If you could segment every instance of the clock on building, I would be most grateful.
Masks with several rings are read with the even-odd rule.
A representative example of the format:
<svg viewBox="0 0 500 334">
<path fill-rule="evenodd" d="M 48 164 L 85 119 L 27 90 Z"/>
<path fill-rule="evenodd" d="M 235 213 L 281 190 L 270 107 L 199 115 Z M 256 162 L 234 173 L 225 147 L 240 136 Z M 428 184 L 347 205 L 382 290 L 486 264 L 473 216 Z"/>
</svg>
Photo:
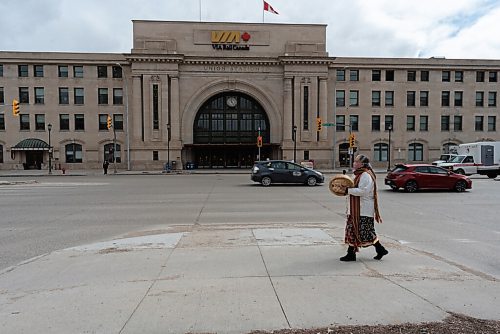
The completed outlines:
<svg viewBox="0 0 500 334">
<path fill-rule="evenodd" d="M 237 105 L 237 101 L 236 97 L 235 97 L 232 96 L 227 98 L 226 102 L 229 107 L 235 107 Z"/>
</svg>

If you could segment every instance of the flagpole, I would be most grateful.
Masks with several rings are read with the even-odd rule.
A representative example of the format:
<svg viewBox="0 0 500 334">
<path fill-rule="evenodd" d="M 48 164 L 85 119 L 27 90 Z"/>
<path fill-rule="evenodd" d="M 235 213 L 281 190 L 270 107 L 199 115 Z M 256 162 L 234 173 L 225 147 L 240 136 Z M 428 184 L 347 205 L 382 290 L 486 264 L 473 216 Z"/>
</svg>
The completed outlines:
<svg viewBox="0 0 500 334">
<path fill-rule="evenodd" d="M 264 11 L 265 13 L 264 7 L 264 3 L 263 1 L 262 8 L 262 23 L 264 23 Z"/>
</svg>

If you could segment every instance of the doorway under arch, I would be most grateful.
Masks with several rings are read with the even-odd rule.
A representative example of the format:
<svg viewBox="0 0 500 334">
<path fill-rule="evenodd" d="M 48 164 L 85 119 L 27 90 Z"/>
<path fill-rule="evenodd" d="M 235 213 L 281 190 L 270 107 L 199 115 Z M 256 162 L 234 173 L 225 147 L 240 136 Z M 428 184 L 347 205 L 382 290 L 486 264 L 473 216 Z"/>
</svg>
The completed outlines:
<svg viewBox="0 0 500 334">
<path fill-rule="evenodd" d="M 206 101 L 198 111 L 193 124 L 193 143 L 191 149 L 191 154 L 198 168 L 244 168 L 251 167 L 256 159 L 262 160 L 272 157 L 273 147 L 270 143 L 270 125 L 268 117 L 262 106 L 253 98 L 247 94 L 234 92 L 224 92 L 213 96 Z M 260 134 L 262 138 L 262 145 L 259 158 L 259 149 L 257 145 L 257 138 Z"/>
</svg>

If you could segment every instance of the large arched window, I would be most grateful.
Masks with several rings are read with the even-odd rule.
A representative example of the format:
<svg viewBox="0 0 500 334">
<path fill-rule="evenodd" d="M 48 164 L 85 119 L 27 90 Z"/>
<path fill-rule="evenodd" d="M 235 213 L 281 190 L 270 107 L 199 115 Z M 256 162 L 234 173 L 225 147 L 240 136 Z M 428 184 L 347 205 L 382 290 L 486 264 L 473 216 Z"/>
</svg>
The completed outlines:
<svg viewBox="0 0 500 334">
<path fill-rule="evenodd" d="M 82 163 L 83 159 L 82 158 L 82 145 L 74 143 L 70 143 L 70 144 L 65 145 L 65 149 L 66 163 Z"/>
<path fill-rule="evenodd" d="M 269 121 L 261 105 L 251 97 L 247 95 L 239 93 L 233 93 L 226 92 L 217 95 L 209 99 L 200 109 L 196 117 L 193 128 L 194 140 L 194 144 L 248 144 L 255 143 L 259 128 L 264 143 L 269 143 Z"/>
<path fill-rule="evenodd" d="M 419 143 L 411 143 L 408 148 L 408 160 L 411 161 L 423 161 L 423 145 Z"/>
<path fill-rule="evenodd" d="M 110 161 L 108 162 L 113 162 L 113 153 L 114 145 L 113 143 L 109 143 L 109 144 L 104 145 L 104 155 L 103 159 L 106 160 Z M 116 152 L 114 156 L 115 158 L 116 156 L 116 161 L 117 163 L 121 163 L 121 148 L 120 144 L 116 144 Z"/>
<path fill-rule="evenodd" d="M 384 143 L 378 143 L 374 145 L 374 161 L 387 161 L 388 159 L 388 144 Z"/>
</svg>

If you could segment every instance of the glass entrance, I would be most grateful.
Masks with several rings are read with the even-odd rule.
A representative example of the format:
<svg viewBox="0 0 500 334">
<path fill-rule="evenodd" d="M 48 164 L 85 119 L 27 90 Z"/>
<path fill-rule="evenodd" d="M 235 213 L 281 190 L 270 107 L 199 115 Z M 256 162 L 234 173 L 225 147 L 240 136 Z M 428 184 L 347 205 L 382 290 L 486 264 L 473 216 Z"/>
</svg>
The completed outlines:
<svg viewBox="0 0 500 334">
<path fill-rule="evenodd" d="M 193 158 L 199 168 L 244 168 L 251 167 L 258 156 L 257 139 L 259 132 L 262 137 L 261 160 L 271 156 L 269 121 L 265 112 L 259 103 L 247 94 L 226 92 L 212 97 L 201 107 L 195 119 L 193 130 L 193 136 L 194 140 L 192 150 Z"/>
</svg>

